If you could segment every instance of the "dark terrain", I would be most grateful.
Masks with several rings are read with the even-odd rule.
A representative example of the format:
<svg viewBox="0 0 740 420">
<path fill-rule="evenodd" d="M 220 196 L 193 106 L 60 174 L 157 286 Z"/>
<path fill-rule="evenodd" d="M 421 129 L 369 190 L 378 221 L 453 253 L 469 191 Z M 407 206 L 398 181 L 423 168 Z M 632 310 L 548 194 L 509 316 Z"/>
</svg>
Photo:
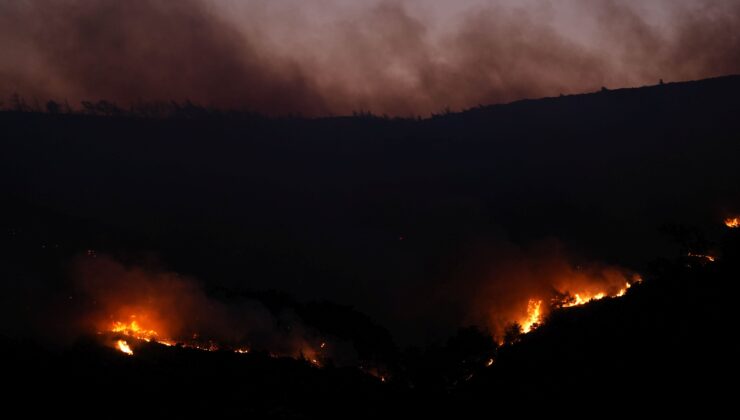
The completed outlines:
<svg viewBox="0 0 740 420">
<path fill-rule="evenodd" d="M 102 107 L 71 114 L 23 109 L 0 111 L 0 186 L 3 195 L 0 223 L 0 358 L 6 384 L 14 384 L 10 402 L 41 400 L 62 412 L 98 412 L 103 416 L 145 414 L 252 414 L 259 417 L 297 418 L 334 416 L 361 417 L 459 413 L 476 409 L 502 410 L 522 407 L 566 414 L 588 408 L 659 406 L 667 402 L 715 408 L 729 404 L 737 366 L 735 302 L 740 261 L 740 231 L 724 227 L 723 218 L 740 211 L 740 75 L 714 79 L 517 102 L 418 119 L 396 119 L 365 115 L 324 119 L 270 118 L 190 107 L 173 107 L 162 117 Z M 314 367 L 302 360 L 146 345 L 132 358 L 99 343 L 95 336 L 69 337 L 55 317 L 83 306 L 70 296 L 69 262 L 89 252 L 138 263 L 151 262 L 202 280 L 208 295 L 227 300 L 239 295 L 258 300 L 274 313 L 289 310 L 310 327 L 352 343 L 361 364 L 376 364 L 388 372 L 385 382 L 353 366 Z M 553 313 L 539 329 L 499 346 L 482 326 L 466 328 L 458 304 L 435 307 L 444 291 L 471 286 L 461 274 L 482 271 L 486 257 L 477 251 L 500 241 L 523 246 L 544 238 L 555 238 L 581 257 L 618 264 L 640 272 L 645 280 L 619 299 L 608 299 Z M 717 255 L 714 264 L 685 256 L 690 252 Z"/>
</svg>

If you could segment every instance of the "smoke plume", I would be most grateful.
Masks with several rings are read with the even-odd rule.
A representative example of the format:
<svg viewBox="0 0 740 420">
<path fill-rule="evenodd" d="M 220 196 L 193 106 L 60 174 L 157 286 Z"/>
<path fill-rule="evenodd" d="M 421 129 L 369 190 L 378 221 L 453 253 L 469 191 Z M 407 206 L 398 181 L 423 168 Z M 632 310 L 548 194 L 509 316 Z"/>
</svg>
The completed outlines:
<svg viewBox="0 0 740 420">
<path fill-rule="evenodd" d="M 386 0 L 350 5 L 334 1 L 292 1 L 134 0 L 130 1 L 30 0 L 0 3 L 0 98 L 17 92 L 28 100 L 110 100 L 125 106 L 142 101 L 190 101 L 222 108 L 235 108 L 274 114 L 330 115 L 362 110 L 399 115 L 423 115 L 448 108 L 457 109 L 524 98 L 581 92 L 600 88 L 658 83 L 658 79 L 686 80 L 740 72 L 740 37 L 735 29 L 740 23 L 740 3 L 733 1 L 679 1 L 631 2 L 574 0 L 553 5 L 546 1 L 464 1 L 454 6 L 441 2 Z"/>
<path fill-rule="evenodd" d="M 350 343 L 326 336 L 303 324 L 297 315 L 286 309 L 278 313 L 273 313 L 257 300 L 245 298 L 217 299 L 205 293 L 197 280 L 171 272 L 135 265 L 125 264 L 105 256 L 88 256 L 78 259 L 74 266 L 73 280 L 76 286 L 73 292 L 80 303 L 67 330 L 70 335 L 87 335 L 97 332 L 108 332 L 115 323 L 130 325 L 133 321 L 141 330 L 157 332 L 152 338 L 175 342 L 213 343 L 221 348 L 246 348 L 280 356 L 316 358 L 320 348 L 322 358 L 328 358 L 339 364 L 350 363 L 356 356 Z"/>
</svg>

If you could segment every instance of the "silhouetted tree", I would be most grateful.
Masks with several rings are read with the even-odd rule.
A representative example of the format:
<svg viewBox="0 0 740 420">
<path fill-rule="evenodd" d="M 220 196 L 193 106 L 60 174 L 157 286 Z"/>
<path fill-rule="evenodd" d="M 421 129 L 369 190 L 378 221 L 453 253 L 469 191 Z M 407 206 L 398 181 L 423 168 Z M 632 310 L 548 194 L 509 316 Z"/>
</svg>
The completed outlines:
<svg viewBox="0 0 740 420">
<path fill-rule="evenodd" d="M 496 348 L 496 344 L 491 335 L 488 331 L 482 330 L 476 326 L 462 327 L 457 331 L 456 335 L 450 338 L 447 343 L 446 350 L 450 355 L 459 360 L 479 361 L 489 358 Z"/>
<path fill-rule="evenodd" d="M 57 114 L 60 112 L 61 108 L 60 104 L 55 101 L 51 100 L 46 103 L 46 111 L 51 114 Z"/>
<path fill-rule="evenodd" d="M 16 111 L 21 111 L 21 112 L 30 110 L 26 102 L 23 97 L 16 93 L 13 93 L 10 97 L 10 109 Z"/>
<path fill-rule="evenodd" d="M 505 329 L 504 334 L 504 343 L 512 343 L 516 341 L 521 337 L 522 333 L 522 328 L 520 324 L 515 322 L 511 324 Z"/>
</svg>

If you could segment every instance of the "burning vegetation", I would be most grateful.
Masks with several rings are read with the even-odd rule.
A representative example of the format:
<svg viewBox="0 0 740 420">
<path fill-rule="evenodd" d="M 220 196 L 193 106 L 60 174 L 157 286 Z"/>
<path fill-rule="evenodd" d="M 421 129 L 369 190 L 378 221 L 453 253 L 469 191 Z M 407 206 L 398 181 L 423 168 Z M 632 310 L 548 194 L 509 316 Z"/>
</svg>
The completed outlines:
<svg viewBox="0 0 740 420">
<path fill-rule="evenodd" d="M 279 322 L 265 312 L 256 313 L 254 309 L 246 310 L 243 305 L 226 304 L 206 296 L 193 280 L 170 273 L 148 271 L 138 268 L 128 268 L 106 257 L 87 258 L 80 272 L 84 288 L 94 302 L 95 309 L 91 315 L 96 331 L 110 346 L 127 355 L 132 356 L 142 344 L 149 343 L 212 352 L 216 351 L 247 354 L 255 350 L 266 353 L 271 357 L 289 357 L 305 361 L 313 366 L 322 367 L 335 356 L 336 347 L 327 342 L 326 337 L 302 327 L 282 329 L 276 326 Z M 518 336 L 532 332 L 541 326 L 552 311 L 570 308 L 603 299 L 624 296 L 633 285 L 641 281 L 640 277 L 614 268 L 586 268 L 563 265 L 559 259 L 557 264 L 548 266 L 562 271 L 545 272 L 543 279 L 553 285 L 544 291 L 533 286 L 533 292 L 525 301 L 519 313 L 515 303 L 511 308 L 493 308 L 508 315 L 504 324 L 514 335 L 497 335 L 498 343 L 517 341 Z M 357 360 L 353 365 L 384 382 L 390 374 L 384 367 Z M 487 367 L 493 364 L 493 353 L 485 353 L 477 365 Z"/>
<path fill-rule="evenodd" d="M 328 342 L 327 338 L 305 326 L 294 316 L 277 317 L 259 302 L 244 298 L 229 303 L 207 296 L 194 280 L 174 273 L 125 266 L 106 257 L 89 257 L 79 260 L 76 273 L 81 291 L 90 303 L 91 309 L 84 314 L 82 323 L 88 331 L 92 328 L 102 340 L 112 347 L 128 355 L 134 355 L 140 344 L 149 343 L 213 352 L 219 351 L 247 354 L 254 349 L 274 357 L 289 357 L 305 361 L 314 366 L 323 366 L 327 360 L 346 357 L 335 353 L 345 349 Z"/>
<path fill-rule="evenodd" d="M 515 340 L 517 336 L 532 332 L 546 322 L 551 312 L 583 305 L 596 301 L 624 296 L 633 285 L 641 281 L 641 277 L 632 271 L 616 266 L 590 262 L 575 258 L 566 251 L 560 242 L 552 240 L 533 244 L 527 248 L 506 244 L 498 245 L 485 255 L 488 259 L 481 259 L 485 269 L 471 272 L 471 284 L 466 290 L 475 291 L 469 296 L 468 322 L 477 325 L 485 325 L 499 343 Z"/>
<path fill-rule="evenodd" d="M 525 318 L 521 321 L 521 329 L 524 334 L 528 333 L 539 326 L 542 321 L 542 300 L 534 299 L 529 299 L 527 306 L 527 314 Z"/>
<path fill-rule="evenodd" d="M 96 256 L 85 261 L 80 270 L 83 287 L 93 302 L 95 309 L 90 316 L 97 332 L 115 349 L 132 356 L 141 342 L 195 349 L 203 351 L 222 351 L 245 354 L 255 349 L 267 353 L 273 357 L 289 357 L 304 360 L 314 366 L 322 366 L 334 356 L 334 346 L 328 344 L 326 337 L 302 327 L 278 328 L 279 321 L 264 308 L 251 302 L 247 304 L 227 304 L 206 296 L 193 280 L 172 273 L 147 271 L 139 268 L 129 268 L 107 258 Z M 640 277 L 612 267 L 573 267 L 558 259 L 544 262 L 546 270 L 534 273 L 540 283 L 530 284 L 531 294 L 523 297 L 523 306 L 514 302 L 508 307 L 494 305 L 491 309 L 497 315 L 503 314 L 507 317 L 489 325 L 500 343 L 515 340 L 518 335 L 530 333 L 542 325 L 550 312 L 584 305 L 593 301 L 624 296 L 632 285 L 641 281 Z M 388 375 L 381 368 L 360 369 L 384 380 Z M 526 270 L 515 273 L 525 281 L 535 277 Z M 505 330 L 515 331 L 513 337 L 501 333 Z M 702 256 L 706 260 L 714 260 L 707 256 Z M 360 362 L 354 366 L 365 366 Z"/>
<path fill-rule="evenodd" d="M 132 355 L 134 354 L 127 342 L 128 341 L 122 340 L 117 340 L 116 343 L 116 347 L 122 352 L 128 355 Z"/>
<path fill-rule="evenodd" d="M 607 287 L 599 291 L 587 290 L 583 290 L 579 292 L 570 292 L 558 293 L 550 299 L 549 306 L 545 306 L 542 299 L 536 298 L 532 298 L 527 301 L 526 314 L 513 323 L 514 328 L 523 334 L 527 334 L 536 329 L 543 324 L 546 313 L 555 310 L 564 309 L 583 305 L 606 298 L 616 298 L 624 296 L 633 285 L 642 281 L 639 276 L 634 276 L 631 281 L 624 281 L 622 288 Z"/>
<path fill-rule="evenodd" d="M 737 217 L 729 217 L 724 220 L 725 225 L 729 228 L 736 229 L 736 228 L 740 228 L 740 217 L 735 216 Z"/>
</svg>

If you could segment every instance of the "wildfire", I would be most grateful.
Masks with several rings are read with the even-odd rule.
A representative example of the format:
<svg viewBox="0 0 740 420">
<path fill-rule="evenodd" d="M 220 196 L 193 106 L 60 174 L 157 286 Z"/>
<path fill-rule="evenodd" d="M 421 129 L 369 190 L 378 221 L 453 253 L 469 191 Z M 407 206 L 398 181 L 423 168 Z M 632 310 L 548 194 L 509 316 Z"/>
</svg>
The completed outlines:
<svg viewBox="0 0 740 420">
<path fill-rule="evenodd" d="M 132 315 L 132 320 L 128 323 L 117 321 L 113 322 L 110 329 L 110 332 L 117 333 L 129 336 L 149 342 L 149 341 L 154 340 L 158 337 L 158 333 L 151 329 L 142 328 Z"/>
<path fill-rule="evenodd" d="M 605 292 L 599 292 L 593 295 L 586 293 L 578 293 L 574 294 L 572 300 L 563 304 L 559 306 L 565 308 L 583 305 L 589 302 L 602 299 L 607 296 Z"/>
<path fill-rule="evenodd" d="M 132 340 L 138 340 L 155 343 L 170 347 L 175 346 L 209 352 L 220 351 L 218 350 L 230 351 L 237 354 L 249 354 L 252 349 L 248 346 L 224 346 L 212 340 L 203 338 L 197 333 L 188 338 L 182 340 L 162 337 L 160 331 L 154 328 L 147 316 L 130 315 L 128 322 L 118 321 L 110 322 L 100 334 L 113 334 L 113 347 L 131 357 L 134 353 L 129 344 Z M 322 354 L 328 347 L 326 342 L 322 341 L 315 347 L 309 344 L 305 344 L 301 351 L 301 358 L 316 367 L 323 367 Z M 297 357 L 297 355 L 268 353 L 272 357 Z M 130 337 L 131 340 L 126 340 L 121 337 Z M 155 325 L 165 325 L 160 322 Z"/>
<path fill-rule="evenodd" d="M 117 348 L 122 352 L 128 355 L 132 355 L 134 354 L 132 350 L 128 344 L 125 340 L 118 340 L 116 343 Z"/>
<path fill-rule="evenodd" d="M 625 284 L 624 288 L 620 289 L 615 296 L 616 297 L 620 297 L 624 296 L 629 288 L 631 288 L 631 284 L 629 282 L 625 282 Z"/>
<path fill-rule="evenodd" d="M 724 221 L 725 225 L 729 228 L 740 228 L 740 217 L 733 217 L 731 218 L 726 218 Z"/>
<path fill-rule="evenodd" d="M 588 303 L 606 298 L 615 298 L 624 296 L 630 288 L 634 285 L 642 282 L 642 278 L 638 276 L 634 276 L 631 281 L 624 281 L 623 286 L 617 289 L 614 285 L 607 290 L 597 291 L 580 291 L 577 293 L 565 293 L 565 297 L 554 298 L 548 306 L 543 307 L 543 300 L 532 298 L 528 300 L 526 316 L 519 321 L 522 333 L 527 334 L 540 326 L 543 322 L 545 311 L 561 309 L 584 305 Z M 710 261 L 714 261 L 713 257 L 706 256 L 702 256 Z"/>
<path fill-rule="evenodd" d="M 541 322 L 542 312 L 541 313 L 542 300 L 530 299 L 527 306 L 527 315 L 525 319 L 520 323 L 522 328 L 522 333 L 528 333 L 534 329 L 538 327 Z"/>
</svg>

